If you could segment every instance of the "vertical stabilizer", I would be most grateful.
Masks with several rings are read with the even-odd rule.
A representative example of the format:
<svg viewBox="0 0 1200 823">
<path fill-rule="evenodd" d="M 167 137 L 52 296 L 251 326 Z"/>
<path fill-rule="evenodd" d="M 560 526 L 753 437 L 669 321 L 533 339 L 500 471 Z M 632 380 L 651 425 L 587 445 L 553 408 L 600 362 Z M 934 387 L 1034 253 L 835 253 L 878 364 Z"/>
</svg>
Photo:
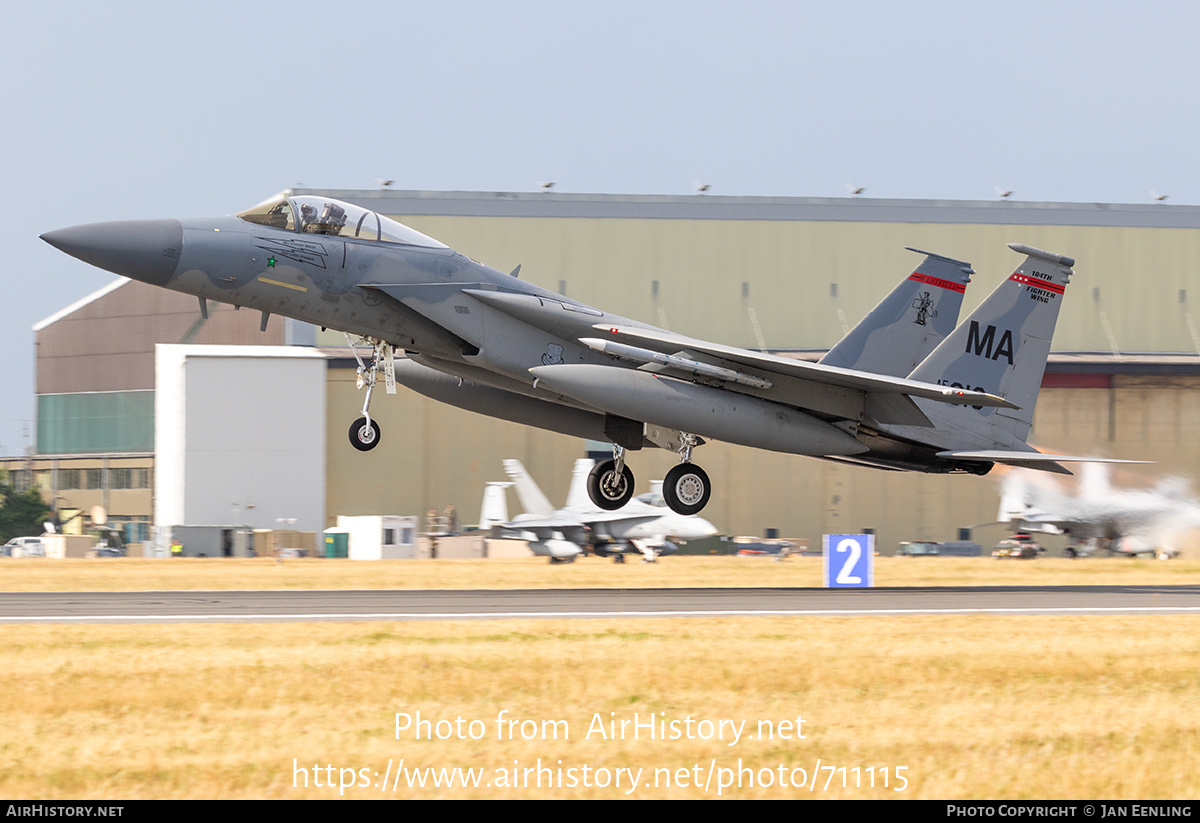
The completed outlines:
<svg viewBox="0 0 1200 823">
<path fill-rule="evenodd" d="M 479 530 L 488 531 L 498 525 L 508 524 L 509 520 L 506 489 L 514 484 L 510 482 L 488 482 L 485 488 L 478 525 Z"/>
<path fill-rule="evenodd" d="M 541 490 L 529 475 L 521 462 L 515 459 L 507 459 L 503 461 L 505 472 L 513 482 L 524 513 L 542 516 L 548 516 L 553 514 L 555 510 Z"/>
<path fill-rule="evenodd" d="M 591 510 L 595 509 L 595 504 L 591 502 L 586 485 L 588 476 L 595 464 L 594 459 L 580 458 L 575 461 L 572 478 L 567 497 L 565 508 L 578 511 Z"/>
<path fill-rule="evenodd" d="M 1009 248 L 1028 256 L 1014 272 L 909 375 L 913 380 L 994 393 L 1014 403 L 1019 409 L 956 407 L 929 409 L 933 404 L 922 405 L 926 413 L 966 429 L 979 431 L 981 421 L 995 442 L 1024 442 L 1028 436 L 1058 314 L 1074 263 L 1074 259 L 1021 244 L 1009 244 Z"/>
<path fill-rule="evenodd" d="M 1083 463 L 1080 468 L 1079 487 L 1079 498 L 1084 501 L 1095 502 L 1109 497 L 1112 491 L 1109 474 L 1109 466 L 1101 463 Z"/>
<path fill-rule="evenodd" d="M 820 360 L 822 364 L 893 376 L 907 376 L 954 329 L 958 319 L 966 287 L 974 271 L 968 263 L 915 249 L 907 249 L 925 255 L 925 259 Z"/>
<path fill-rule="evenodd" d="M 1026 476 L 1023 472 L 1010 470 L 1002 482 L 1002 493 L 1000 506 L 997 518 L 997 522 L 1006 522 L 1021 521 L 1024 516 L 1029 514 L 1034 510 L 1031 501 L 1032 491 L 1026 481 Z"/>
</svg>

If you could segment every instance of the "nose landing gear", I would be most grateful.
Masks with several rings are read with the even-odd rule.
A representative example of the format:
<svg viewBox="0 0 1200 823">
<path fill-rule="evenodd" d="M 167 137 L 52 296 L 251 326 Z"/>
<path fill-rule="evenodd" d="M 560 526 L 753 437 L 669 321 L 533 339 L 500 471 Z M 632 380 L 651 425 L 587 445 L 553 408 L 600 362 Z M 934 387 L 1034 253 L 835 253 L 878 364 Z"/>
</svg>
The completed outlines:
<svg viewBox="0 0 1200 823">
<path fill-rule="evenodd" d="M 361 451 L 369 451 L 377 446 L 381 438 L 379 425 L 370 418 L 369 409 L 371 398 L 381 361 L 384 373 L 387 394 L 395 394 L 394 352 L 391 344 L 371 338 L 361 338 L 360 342 L 370 343 L 373 347 L 370 365 L 364 363 L 349 335 L 346 334 L 347 341 L 358 363 L 356 383 L 359 390 L 367 387 L 361 417 L 352 424 L 349 431 L 349 438 L 352 446 Z"/>
<path fill-rule="evenodd" d="M 349 438 L 352 446 L 361 451 L 368 451 L 376 447 L 380 440 L 380 431 L 378 425 L 367 416 L 365 416 L 356 420 L 351 426 L 349 432 Z"/>
</svg>

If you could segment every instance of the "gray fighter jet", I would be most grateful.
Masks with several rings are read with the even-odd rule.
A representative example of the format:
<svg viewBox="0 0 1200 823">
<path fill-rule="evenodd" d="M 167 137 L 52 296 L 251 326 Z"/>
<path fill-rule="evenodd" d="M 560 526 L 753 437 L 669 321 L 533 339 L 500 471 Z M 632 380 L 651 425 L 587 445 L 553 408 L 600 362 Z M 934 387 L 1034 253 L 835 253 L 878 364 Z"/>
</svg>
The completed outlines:
<svg viewBox="0 0 1200 823">
<path fill-rule="evenodd" d="M 263 329 L 272 313 L 354 334 L 372 348 L 368 361 L 359 360 L 359 386 L 367 390 L 361 416 L 350 428 L 350 441 L 361 451 L 376 447 L 382 435 L 368 408 L 380 371 L 390 394 L 397 382 L 452 405 L 491 416 L 613 444 L 613 459 L 598 464 L 588 479 L 588 494 L 601 509 L 617 510 L 633 496 L 634 482 L 626 452 L 652 446 L 676 451 L 681 461 L 666 476 L 662 491 L 669 507 L 682 515 L 701 512 L 711 495 L 711 481 L 691 457 L 705 438 L 895 470 L 984 474 L 997 462 L 1061 472 L 1068 457 L 1041 454 L 1026 443 L 1051 337 L 1074 260 L 1025 245 L 1009 244 L 1026 258 L 989 298 L 904 377 L 904 358 L 885 356 L 889 340 L 917 357 L 940 336 L 930 322 L 943 320 L 932 291 L 957 291 L 908 279 L 892 315 L 859 325 L 860 344 L 839 346 L 817 364 L 686 337 L 601 311 L 479 263 L 410 228 L 362 207 L 320 196 L 283 194 L 239 214 L 220 218 L 140 220 L 90 224 L 45 233 L 41 238 L 70 255 L 112 272 L 197 296 L 203 314 L 210 299 L 261 311 Z M 912 338 L 896 331 L 905 322 L 920 327 Z"/>
</svg>

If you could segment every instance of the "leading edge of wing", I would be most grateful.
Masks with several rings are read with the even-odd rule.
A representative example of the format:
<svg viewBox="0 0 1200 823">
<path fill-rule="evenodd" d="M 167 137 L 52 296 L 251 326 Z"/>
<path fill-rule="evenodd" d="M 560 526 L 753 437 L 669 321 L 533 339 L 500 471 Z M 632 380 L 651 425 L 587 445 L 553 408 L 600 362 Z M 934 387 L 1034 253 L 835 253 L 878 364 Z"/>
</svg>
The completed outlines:
<svg viewBox="0 0 1200 823">
<path fill-rule="evenodd" d="M 592 327 L 620 339 L 631 339 L 654 346 L 665 352 L 682 349 L 703 353 L 745 366 L 775 373 L 860 391 L 899 394 L 952 404 L 1016 409 L 1020 408 L 998 395 L 930 384 L 905 378 L 891 377 L 802 361 L 699 340 L 652 329 L 596 324 Z"/>
<path fill-rule="evenodd" d="M 508 523 L 500 524 L 505 528 L 516 530 L 520 529 L 533 531 L 542 530 L 559 530 L 567 528 L 580 528 L 587 525 L 582 519 L 570 516 L 519 514 Z"/>
<path fill-rule="evenodd" d="M 584 513 L 557 514 L 548 516 L 533 516 L 525 514 L 518 515 L 511 522 L 503 524 L 503 527 L 515 530 L 522 529 L 531 531 L 586 527 L 594 523 L 606 523 L 620 521 L 635 525 L 659 519 L 663 514 L 651 513 L 630 515 L 619 509 L 612 511 L 599 511 Z"/>
</svg>

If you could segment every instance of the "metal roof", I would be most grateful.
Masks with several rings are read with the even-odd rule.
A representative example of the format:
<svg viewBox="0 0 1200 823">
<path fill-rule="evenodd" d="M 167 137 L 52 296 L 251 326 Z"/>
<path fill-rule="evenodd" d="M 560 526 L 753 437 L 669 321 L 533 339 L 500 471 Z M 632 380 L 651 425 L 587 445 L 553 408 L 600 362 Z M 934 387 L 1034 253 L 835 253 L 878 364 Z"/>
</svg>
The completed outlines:
<svg viewBox="0 0 1200 823">
<path fill-rule="evenodd" d="M 46 318 L 34 324 L 32 328 L 35 332 L 40 331 L 103 297 L 109 293 L 131 282 L 128 278 L 119 277 L 105 286 L 59 310 Z"/>
<path fill-rule="evenodd" d="M 803 221 L 1082 226 L 1172 228 L 1200 228 L 1200 206 L 1183 205 L 1038 202 L 1006 200 L 986 201 L 808 197 L 740 197 L 705 195 L 642 195 L 547 192 L 451 192 L 400 190 L 296 189 L 288 193 L 328 196 L 391 215 L 416 215 L 557 218 Z"/>
</svg>

